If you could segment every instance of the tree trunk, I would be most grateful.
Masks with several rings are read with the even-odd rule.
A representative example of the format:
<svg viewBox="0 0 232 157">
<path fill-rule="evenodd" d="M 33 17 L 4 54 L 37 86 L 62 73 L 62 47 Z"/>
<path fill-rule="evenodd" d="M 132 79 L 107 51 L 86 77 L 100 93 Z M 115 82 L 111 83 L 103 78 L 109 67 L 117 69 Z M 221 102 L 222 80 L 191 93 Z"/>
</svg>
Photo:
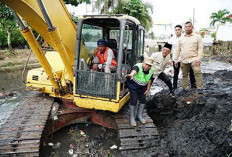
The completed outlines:
<svg viewBox="0 0 232 157">
<path fill-rule="evenodd" d="M 108 12 L 108 0 L 105 0 L 104 7 L 104 14 L 107 14 Z"/>
<path fill-rule="evenodd" d="M 11 32 L 7 31 L 7 40 L 9 51 L 12 53 L 14 53 L 14 50 L 12 46 L 10 38 L 11 38 L 11 34 L 13 34 Z"/>
</svg>

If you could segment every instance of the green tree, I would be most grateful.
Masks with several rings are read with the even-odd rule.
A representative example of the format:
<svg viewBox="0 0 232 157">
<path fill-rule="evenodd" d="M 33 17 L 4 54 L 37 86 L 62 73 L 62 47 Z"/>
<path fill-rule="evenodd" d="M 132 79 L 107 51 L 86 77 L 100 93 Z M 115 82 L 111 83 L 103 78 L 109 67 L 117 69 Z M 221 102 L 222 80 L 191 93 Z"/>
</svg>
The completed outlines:
<svg viewBox="0 0 232 157">
<path fill-rule="evenodd" d="M 15 20 L 15 18 L 11 10 L 4 4 L 0 2 L 0 24 L 5 31 L 6 31 L 7 35 L 7 39 L 8 47 L 10 52 L 13 52 L 13 48 L 11 42 L 11 36 L 14 29 L 16 28 L 17 24 Z"/>
<path fill-rule="evenodd" d="M 152 4 L 148 3 L 143 3 L 142 0 L 97 0 L 95 4 L 94 5 L 94 9 L 102 10 L 99 12 L 102 14 L 123 14 L 127 14 L 134 17 L 138 19 L 142 25 L 146 28 L 147 32 L 152 26 L 152 19 L 150 15 L 149 16 L 149 11 L 153 12 L 153 8 Z M 111 12 L 108 11 L 111 10 Z"/>
<path fill-rule="evenodd" d="M 114 11 L 115 14 L 124 14 L 125 12 L 124 7 L 126 4 L 128 0 L 118 0 L 118 4 L 119 5 L 115 6 Z"/>
<path fill-rule="evenodd" d="M 146 28 L 146 32 L 147 31 L 152 27 L 152 19 L 150 15 L 149 14 L 148 8 L 149 9 L 150 9 L 152 13 L 153 11 L 153 6 L 149 3 L 144 3 L 140 0 L 131 0 L 127 1 L 125 6 L 123 6 L 123 13 L 130 15 L 138 19 L 142 25 Z"/>
<path fill-rule="evenodd" d="M 0 48 L 3 49 L 7 47 L 7 33 L 3 30 L 1 26 L 0 27 Z"/>
<path fill-rule="evenodd" d="M 12 42 L 12 46 L 15 48 L 24 48 L 27 43 L 23 36 L 22 36 L 20 31 L 18 30 L 20 29 L 14 29 L 12 33 L 12 38 L 11 36 Z"/>
<path fill-rule="evenodd" d="M 95 2 L 93 7 L 95 8 L 93 9 L 100 10 L 100 13 L 103 14 L 108 14 L 110 9 L 113 12 L 115 12 L 115 8 L 118 8 L 119 6 L 123 6 L 124 3 L 125 5 L 126 0 L 96 0 L 96 2 Z"/>
<path fill-rule="evenodd" d="M 152 32 L 148 35 L 151 35 L 153 40 L 155 39 L 155 37 L 154 32 Z"/>
<path fill-rule="evenodd" d="M 70 14 L 72 19 L 77 25 L 78 20 L 78 16 L 75 16 L 75 13 L 73 12 L 71 13 Z"/>
<path fill-rule="evenodd" d="M 223 9 L 225 10 L 220 10 L 216 13 L 212 13 L 210 17 L 211 21 L 210 25 L 213 26 L 215 25 L 215 23 L 223 24 L 227 22 L 232 22 L 232 19 L 231 19 L 227 17 L 230 13 L 227 9 Z"/>
<path fill-rule="evenodd" d="M 211 33 L 211 37 L 214 38 L 215 41 L 216 37 L 216 32 L 212 32 L 214 33 Z"/>
<path fill-rule="evenodd" d="M 70 5 L 78 6 L 80 4 L 85 3 L 90 4 L 90 0 L 62 0 L 66 3 L 64 4 L 72 4 Z"/>
</svg>

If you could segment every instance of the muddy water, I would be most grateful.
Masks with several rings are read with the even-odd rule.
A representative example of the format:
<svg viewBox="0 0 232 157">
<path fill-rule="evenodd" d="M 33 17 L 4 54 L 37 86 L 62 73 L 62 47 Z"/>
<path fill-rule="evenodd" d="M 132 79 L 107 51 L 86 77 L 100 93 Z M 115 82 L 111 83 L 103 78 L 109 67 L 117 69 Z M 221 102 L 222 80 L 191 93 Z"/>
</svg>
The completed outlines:
<svg viewBox="0 0 232 157">
<path fill-rule="evenodd" d="M 25 85 L 22 81 L 21 75 L 22 71 L 23 70 L 18 70 L 14 71 L 10 71 L 6 72 L 4 71 L 0 71 L 0 76 L 1 80 L 0 83 L 0 88 L 1 92 L 5 90 L 7 91 L 12 90 L 20 90 L 25 88 Z"/>
<path fill-rule="evenodd" d="M 46 157 L 54 156 L 58 157 L 81 156 L 118 156 L 119 150 L 119 143 L 117 131 L 100 126 L 91 124 L 76 124 L 78 125 L 69 126 L 60 130 L 49 137 L 45 137 L 45 139 L 42 145 L 41 152 L 41 156 Z M 7 119 L 11 114 L 17 105 L 24 99 L 26 95 L 30 93 L 30 91 L 25 90 L 25 85 L 22 81 L 21 74 L 23 70 L 15 70 L 17 71 L 12 71 L 4 72 L 0 71 L 0 79 L 1 77 L 0 86 L 0 127 L 4 124 Z M 7 96 L 1 96 L 2 94 Z"/>
<path fill-rule="evenodd" d="M 231 64 L 219 62 L 220 61 L 208 60 L 206 58 L 205 62 L 202 63 L 202 73 L 207 73 L 212 74 L 219 70 L 225 70 L 232 71 L 232 66 Z"/>
<path fill-rule="evenodd" d="M 24 96 L 29 92 L 25 90 L 25 85 L 22 81 L 21 76 L 22 70 L 17 70 L 15 71 L 11 71 L 7 72 L 3 71 L 0 71 L 0 79 L 1 77 L 0 86 L 0 95 L 1 93 L 0 100 L 0 126 L 5 123 L 6 120 L 10 115 L 14 109 L 18 104 L 24 97 Z M 4 95 L 6 96 L 1 96 Z"/>
<path fill-rule="evenodd" d="M 45 140 L 41 149 L 41 156 L 48 157 L 52 156 L 59 157 L 69 157 L 74 156 L 78 157 L 87 156 L 94 156 L 92 157 L 101 156 L 119 156 L 118 154 L 120 153 L 118 149 L 119 143 L 119 141 L 117 135 L 117 131 L 100 126 L 92 124 L 78 124 L 70 126 L 69 126 L 61 130 L 60 130 L 49 137 Z"/>
</svg>

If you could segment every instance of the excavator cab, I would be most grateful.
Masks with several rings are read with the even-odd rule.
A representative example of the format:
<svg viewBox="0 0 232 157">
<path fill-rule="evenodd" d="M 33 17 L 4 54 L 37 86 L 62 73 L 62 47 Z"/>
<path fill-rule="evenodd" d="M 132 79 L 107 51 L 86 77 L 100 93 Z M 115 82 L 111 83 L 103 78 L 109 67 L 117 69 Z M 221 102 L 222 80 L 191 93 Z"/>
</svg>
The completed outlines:
<svg viewBox="0 0 232 157">
<path fill-rule="evenodd" d="M 93 108 L 103 110 L 108 110 L 114 112 L 118 112 L 120 109 L 126 102 L 129 98 L 129 93 L 125 83 L 126 81 L 125 75 L 130 73 L 132 66 L 138 61 L 138 57 L 143 53 L 144 43 L 144 27 L 141 26 L 138 20 L 132 17 L 125 15 L 105 15 L 87 16 L 88 15 L 79 18 L 77 26 L 77 36 L 75 56 L 74 77 L 75 75 L 74 99 L 75 103 L 80 107 L 89 108 Z M 91 67 L 93 64 L 93 57 L 94 51 L 97 47 L 97 41 L 100 39 L 105 39 L 107 42 L 107 46 L 113 50 L 115 58 L 117 65 L 116 70 L 110 73 L 106 73 L 101 71 L 93 72 L 91 71 Z M 86 50 L 84 55 L 81 51 L 84 45 Z M 81 58 L 81 56 L 86 56 L 86 58 Z"/>
</svg>

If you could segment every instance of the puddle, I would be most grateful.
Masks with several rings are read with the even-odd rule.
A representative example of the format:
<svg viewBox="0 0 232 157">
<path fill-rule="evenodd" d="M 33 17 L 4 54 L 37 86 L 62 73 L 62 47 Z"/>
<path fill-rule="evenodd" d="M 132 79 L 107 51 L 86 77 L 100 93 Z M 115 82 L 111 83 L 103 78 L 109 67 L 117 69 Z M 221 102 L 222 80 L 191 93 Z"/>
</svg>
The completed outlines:
<svg viewBox="0 0 232 157">
<path fill-rule="evenodd" d="M 7 93 L 12 93 L 12 96 L 8 96 L 2 97 L 0 99 L 0 114 L 1 112 L 0 119 L 0 129 L 2 124 L 3 125 L 8 118 L 14 110 L 16 106 L 21 102 L 19 101 L 22 101 L 27 93 L 29 93 L 29 91 L 23 90 L 19 91 L 21 92 L 17 91 L 18 92 L 14 91 L 11 91 Z"/>
<path fill-rule="evenodd" d="M 116 130 L 110 129 L 100 126 L 92 124 L 76 124 L 78 125 L 74 125 L 61 129 L 60 131 L 56 132 L 45 140 L 42 148 L 41 149 L 41 156 L 52 156 L 59 157 L 80 156 L 117 156 L 119 153 L 119 149 L 118 151 L 119 145 L 118 134 Z"/>
<path fill-rule="evenodd" d="M 212 74 L 218 70 L 225 70 L 232 71 L 232 65 L 227 63 L 223 63 L 218 61 L 214 61 L 212 62 L 203 63 L 202 66 L 202 73 L 208 73 Z"/>
</svg>

